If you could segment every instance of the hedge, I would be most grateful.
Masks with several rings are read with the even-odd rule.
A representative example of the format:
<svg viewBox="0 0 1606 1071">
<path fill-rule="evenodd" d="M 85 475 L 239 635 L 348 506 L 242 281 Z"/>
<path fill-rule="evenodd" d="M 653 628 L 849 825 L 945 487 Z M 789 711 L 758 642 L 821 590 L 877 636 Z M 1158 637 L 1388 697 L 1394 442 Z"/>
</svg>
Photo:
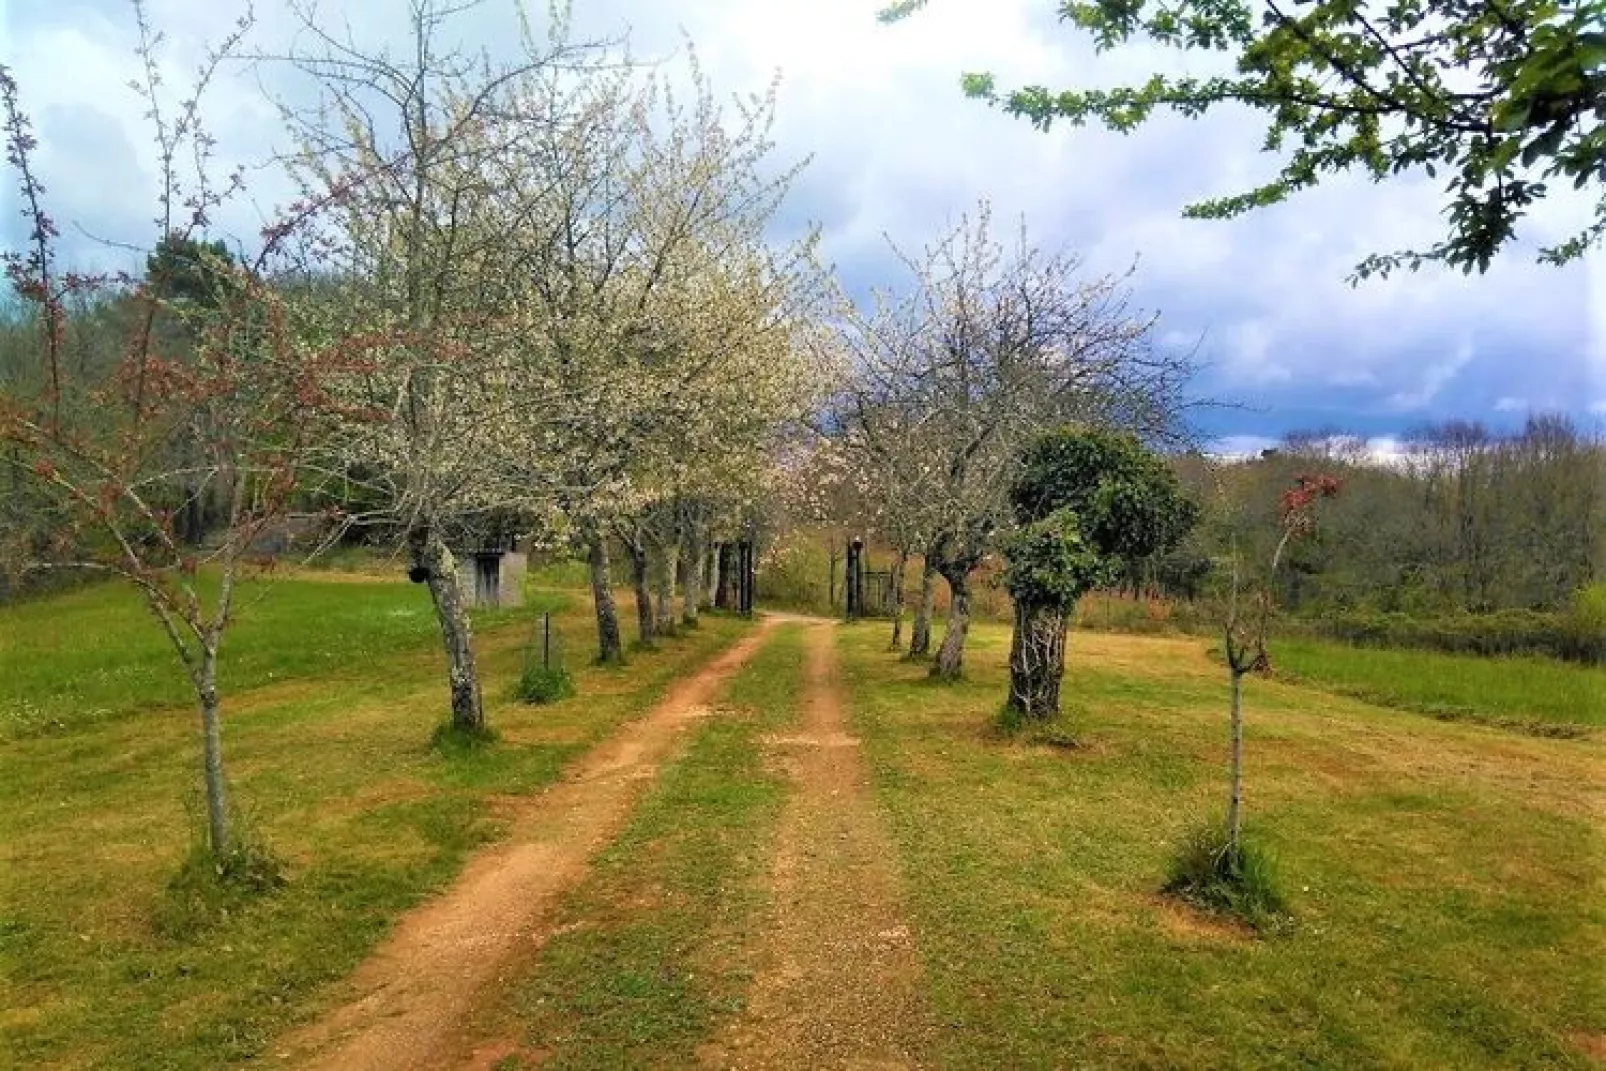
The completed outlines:
<svg viewBox="0 0 1606 1071">
<path fill-rule="evenodd" d="M 1386 612 L 1342 612 L 1304 621 L 1317 634 L 1362 646 L 1403 647 L 1487 656 L 1540 655 L 1587 663 L 1606 663 L 1606 631 L 1576 614 L 1511 609 L 1479 614 L 1466 613 L 1426 618 Z"/>
</svg>

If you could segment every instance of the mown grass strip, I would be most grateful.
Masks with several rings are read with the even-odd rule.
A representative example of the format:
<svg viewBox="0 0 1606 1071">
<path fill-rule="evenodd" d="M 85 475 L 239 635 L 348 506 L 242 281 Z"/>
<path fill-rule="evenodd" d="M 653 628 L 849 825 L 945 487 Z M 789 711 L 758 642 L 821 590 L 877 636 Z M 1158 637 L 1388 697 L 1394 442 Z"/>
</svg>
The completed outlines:
<svg viewBox="0 0 1606 1071">
<path fill-rule="evenodd" d="M 515 615 L 504 625 L 479 629 L 488 716 L 502 737 L 494 746 L 449 756 L 429 748 L 430 733 L 446 714 L 441 655 L 432 645 L 383 654 L 353 638 L 356 653 L 328 637 L 340 669 L 234 693 L 225 704 L 225 749 L 235 793 L 253 830 L 289 867 L 287 888 L 230 906 L 228 915 L 189 918 L 166 889 L 192 834 L 184 803 L 197 781 L 196 731 L 187 709 L 144 713 L 11 741 L 0 756 L 0 1012 L 0 1053 L 24 1066 L 209 1068 L 259 1055 L 275 1036 L 316 1012 L 326 998 L 321 984 L 344 976 L 380 938 L 394 917 L 452 878 L 469 852 L 497 835 L 496 799 L 535 791 L 554 780 L 567 762 L 656 701 L 672 680 L 704 662 L 749 626 L 735 619 L 712 616 L 700 628 L 619 670 L 577 666 L 577 697 L 533 708 L 510 700 L 530 622 Z M 358 584 L 306 582 L 297 599 L 306 620 L 284 619 L 260 639 L 288 650 L 326 633 L 315 623 L 367 598 Z M 589 605 L 578 593 L 558 616 L 565 635 L 583 652 L 591 629 Z M 142 619 L 97 635 L 114 656 L 124 638 L 137 649 L 154 630 Z M 81 659 L 58 666 L 66 687 Z"/>
<path fill-rule="evenodd" d="M 940 688 L 884 650 L 880 631 L 840 630 L 851 708 L 903 863 L 939 1035 L 934 1062 L 947 1067 L 1167 1066 L 1172 1067 L 1584 1067 L 1602 1039 L 1606 990 L 1596 967 L 1606 952 L 1606 905 L 1598 898 L 1604 854 L 1596 819 L 1606 755 L 1595 741 L 1548 741 L 1413 718 L 1302 688 L 1254 680 L 1247 691 L 1249 816 L 1253 830 L 1271 850 L 1296 923 L 1288 934 L 1261 939 L 1157 895 L 1177 840 L 1197 819 L 1220 816 L 1226 793 L 1226 682 L 1197 642 L 1077 633 L 1065 688 L 1078 749 L 1001 742 L 986 729 L 1006 690 L 1007 629 L 978 627 L 964 684 Z"/>
<path fill-rule="evenodd" d="M 126 584 L 107 581 L 53 597 L 0 607 L 0 740 L 67 731 L 156 710 L 189 710 L 196 702 L 171 647 L 138 594 Z M 225 636 L 219 676 L 226 702 L 240 692 L 271 684 L 329 675 L 363 679 L 363 665 L 409 649 L 422 650 L 438 642 L 438 629 L 425 590 L 412 584 L 265 578 L 243 582 L 236 600 L 236 620 Z M 519 619 L 524 611 L 477 611 L 476 627 L 493 629 Z"/>
<path fill-rule="evenodd" d="M 1585 666 L 1536 657 L 1482 658 L 1422 651 L 1363 648 L 1331 642 L 1291 638 L 1277 641 L 1273 648 L 1274 667 L 1280 677 L 1376 704 L 1421 713 L 1447 720 L 1463 720 L 1545 736 L 1577 736 L 1586 728 L 1606 726 L 1606 667 Z"/>
<path fill-rule="evenodd" d="M 724 1018 L 740 1010 L 752 969 L 746 954 L 751 930 L 763 917 L 762 881 L 786 790 L 785 777 L 765 766 L 760 737 L 795 722 L 803 678 L 804 638 L 796 626 L 782 626 L 729 686 L 713 717 L 699 728 L 683 756 L 664 770 L 620 837 L 599 856 L 588 879 L 563 900 L 551 939 L 480 1026 L 481 1034 L 504 1037 L 510 1051 L 499 1067 L 585 1068 L 696 1065 L 697 1051 Z"/>
</svg>

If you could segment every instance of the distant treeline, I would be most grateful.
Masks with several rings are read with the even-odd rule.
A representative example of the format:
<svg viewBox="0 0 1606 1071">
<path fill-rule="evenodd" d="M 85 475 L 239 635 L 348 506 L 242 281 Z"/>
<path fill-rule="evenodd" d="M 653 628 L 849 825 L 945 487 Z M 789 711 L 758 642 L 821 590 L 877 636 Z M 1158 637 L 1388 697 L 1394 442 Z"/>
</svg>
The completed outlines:
<svg viewBox="0 0 1606 1071">
<path fill-rule="evenodd" d="M 1178 470 L 1202 507 L 1201 521 L 1185 545 L 1162 560 L 1133 564 L 1128 586 L 1188 599 L 1218 594 L 1231 577 L 1225 567 L 1235 544 L 1245 556 L 1266 555 L 1279 495 L 1299 474 L 1321 472 L 1339 477 L 1344 490 L 1325 506 L 1314 534 L 1293 546 L 1287 567 L 1279 578 L 1281 607 L 1324 633 L 1354 642 L 1492 654 L 1537 653 L 1592 661 L 1606 652 L 1606 444 L 1562 415 L 1534 416 L 1515 434 L 1498 434 L 1479 424 L 1459 421 L 1424 427 L 1410 434 L 1398 453 L 1380 457 L 1360 438 L 1327 431 L 1296 435 L 1253 459 L 1221 461 L 1195 454 L 1177 458 Z"/>
</svg>

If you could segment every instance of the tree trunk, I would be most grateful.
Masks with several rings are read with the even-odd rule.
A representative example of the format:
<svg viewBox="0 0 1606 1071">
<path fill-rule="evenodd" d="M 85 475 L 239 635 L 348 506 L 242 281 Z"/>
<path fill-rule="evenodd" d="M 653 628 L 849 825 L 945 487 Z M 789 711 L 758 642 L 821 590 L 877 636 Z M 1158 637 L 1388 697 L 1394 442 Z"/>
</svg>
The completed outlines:
<svg viewBox="0 0 1606 1071">
<path fill-rule="evenodd" d="M 1228 849 L 1231 860 L 1236 863 L 1241 856 L 1241 840 L 1243 781 L 1243 737 L 1242 728 L 1241 681 L 1245 673 L 1230 669 L 1231 691 L 1231 791 L 1227 821 Z"/>
<path fill-rule="evenodd" d="M 700 556 L 697 552 L 695 538 L 679 553 L 679 566 L 682 594 L 682 623 L 688 627 L 695 628 L 699 625 L 698 611 L 700 583 Z"/>
<path fill-rule="evenodd" d="M 969 573 L 954 571 L 952 575 L 945 575 L 950 591 L 950 605 L 942 642 L 930 675 L 946 681 L 959 680 L 963 674 L 963 659 L 964 647 L 970 621 Z"/>
<path fill-rule="evenodd" d="M 828 568 L 828 605 L 830 610 L 833 614 L 836 608 L 837 588 L 837 568 L 838 556 L 834 548 L 829 551 Z"/>
<path fill-rule="evenodd" d="M 1047 719 L 1059 714 L 1067 629 L 1067 614 L 1056 607 L 1037 606 L 1016 601 L 1010 657 L 1010 688 L 1008 707 L 1031 719 Z"/>
<path fill-rule="evenodd" d="M 733 545 L 722 541 L 717 547 L 717 576 L 714 600 L 715 609 L 731 610 L 732 584 L 732 569 Z"/>
<path fill-rule="evenodd" d="M 673 610 L 675 579 L 679 557 L 679 546 L 671 545 L 663 549 L 655 578 L 654 621 L 657 635 L 672 636 L 677 631 Z"/>
<path fill-rule="evenodd" d="M 908 551 L 900 547 L 891 570 L 890 579 L 892 602 L 892 632 L 888 650 L 899 650 L 902 645 L 905 600 L 903 588 L 908 556 Z"/>
<path fill-rule="evenodd" d="M 228 817 L 222 754 L 220 704 L 216 681 L 217 645 L 213 642 L 202 646 L 197 689 L 203 732 L 203 771 L 210 847 L 214 858 L 222 859 L 232 848 Z"/>
<path fill-rule="evenodd" d="M 459 730 L 476 732 L 485 729 L 485 719 L 470 624 L 463 599 L 453 556 L 436 530 L 428 527 L 415 529 L 409 536 L 414 564 L 423 568 L 440 627 L 448 662 L 452 725 Z"/>
<path fill-rule="evenodd" d="M 702 609 L 711 609 L 716 605 L 717 553 L 716 544 L 710 539 L 701 560 L 701 595 L 700 604 Z"/>
<path fill-rule="evenodd" d="M 653 607 L 648 582 L 649 573 L 646 549 L 643 543 L 638 542 L 630 546 L 631 572 L 637 614 L 638 634 L 638 644 L 649 648 L 656 634 Z"/>
<path fill-rule="evenodd" d="M 912 625 L 908 657 L 912 659 L 928 657 L 930 653 L 931 628 L 935 605 L 937 571 L 928 554 L 922 570 L 920 599 Z"/>
<path fill-rule="evenodd" d="M 598 631 L 599 651 L 598 661 L 603 664 L 620 664 L 623 660 L 622 640 L 616 605 L 612 592 L 607 538 L 600 530 L 590 534 L 589 571 Z"/>
</svg>

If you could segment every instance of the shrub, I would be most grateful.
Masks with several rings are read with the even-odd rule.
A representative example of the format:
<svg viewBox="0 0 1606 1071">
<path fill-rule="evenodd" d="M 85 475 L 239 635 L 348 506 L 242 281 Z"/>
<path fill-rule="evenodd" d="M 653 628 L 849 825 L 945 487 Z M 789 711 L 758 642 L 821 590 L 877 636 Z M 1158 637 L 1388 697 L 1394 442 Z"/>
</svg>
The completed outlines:
<svg viewBox="0 0 1606 1071">
<path fill-rule="evenodd" d="M 1581 660 L 1597 662 L 1606 661 L 1606 583 L 1596 583 L 1581 587 L 1575 592 L 1565 617 L 1564 627 L 1581 656 Z"/>
<path fill-rule="evenodd" d="M 1316 633 L 1361 646 L 1402 647 L 1484 656 L 1539 655 L 1589 663 L 1606 662 L 1606 626 L 1596 621 L 1596 615 L 1606 616 L 1606 595 L 1591 595 L 1592 588 L 1581 589 L 1572 609 L 1565 614 L 1517 609 L 1510 609 L 1478 614 L 1466 613 L 1422 618 L 1399 613 L 1353 612 L 1332 615 L 1307 623 Z"/>
<path fill-rule="evenodd" d="M 1230 851 L 1223 823 L 1210 823 L 1197 826 L 1188 831 L 1171 862 L 1163 891 L 1203 909 L 1235 916 L 1259 930 L 1276 929 L 1285 926 L 1288 920 L 1286 905 L 1277 887 L 1273 861 L 1265 850 L 1246 837 L 1235 859 Z"/>
<path fill-rule="evenodd" d="M 574 695 L 573 679 L 566 669 L 560 666 L 542 666 L 538 664 L 531 664 L 526 666 L 515 687 L 516 697 L 529 704 L 544 704 L 553 702 Z"/>
<path fill-rule="evenodd" d="M 1217 602 L 1208 599 L 1180 600 L 1149 595 L 1135 597 L 1115 591 L 1090 592 L 1078 605 L 1074 621 L 1075 627 L 1084 630 L 1142 634 L 1200 634 L 1213 636 L 1219 633 L 1223 610 Z"/>
</svg>

